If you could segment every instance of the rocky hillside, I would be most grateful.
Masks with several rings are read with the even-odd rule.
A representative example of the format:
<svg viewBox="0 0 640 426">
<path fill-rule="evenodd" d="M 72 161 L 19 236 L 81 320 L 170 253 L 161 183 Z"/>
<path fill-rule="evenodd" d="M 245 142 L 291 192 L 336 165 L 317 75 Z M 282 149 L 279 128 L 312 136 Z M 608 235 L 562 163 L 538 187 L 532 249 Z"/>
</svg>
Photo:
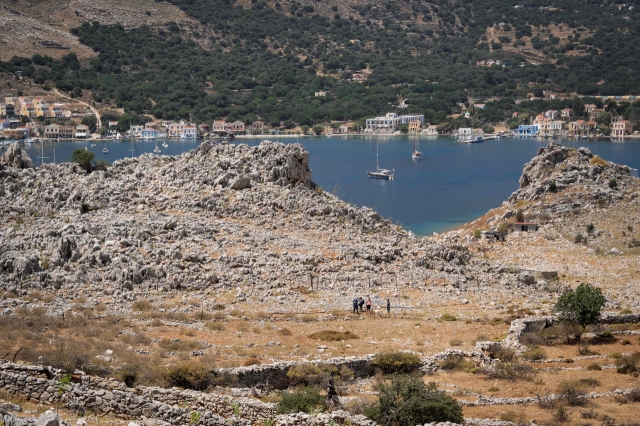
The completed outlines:
<svg viewBox="0 0 640 426">
<path fill-rule="evenodd" d="M 440 245 L 412 235 L 390 223 L 371 209 L 352 206 L 314 186 L 308 166 L 308 154 L 301 145 L 264 142 L 258 147 L 201 145 L 198 149 L 176 157 L 149 155 L 118 161 L 106 171 L 87 172 L 76 164 L 67 163 L 34 169 L 28 156 L 15 145 L 4 154 L 0 168 L 3 222 L 0 226 L 0 282 L 5 289 L 36 287 L 75 292 L 116 294 L 112 309 L 127 310 L 125 302 L 146 289 L 187 289 L 203 291 L 234 289 L 238 300 L 263 301 L 276 310 L 288 307 L 300 295 L 290 290 L 300 286 L 308 287 L 312 275 L 316 286 L 334 293 L 320 304 L 326 308 L 349 305 L 353 289 L 379 285 L 414 286 L 432 280 L 460 287 L 472 282 L 488 284 L 509 278 L 493 272 L 492 267 L 474 262 L 465 247 Z"/>
</svg>

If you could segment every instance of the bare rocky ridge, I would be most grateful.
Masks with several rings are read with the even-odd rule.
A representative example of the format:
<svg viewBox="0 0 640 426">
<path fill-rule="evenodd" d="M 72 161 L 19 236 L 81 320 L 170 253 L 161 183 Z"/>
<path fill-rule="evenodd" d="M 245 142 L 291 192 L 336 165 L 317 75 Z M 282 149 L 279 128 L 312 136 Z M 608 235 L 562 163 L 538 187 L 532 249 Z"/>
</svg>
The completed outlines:
<svg viewBox="0 0 640 426">
<path fill-rule="evenodd" d="M 4 288 L 31 287 L 114 295 L 114 309 L 122 310 L 141 293 L 149 289 L 172 290 L 187 289 L 210 292 L 219 289 L 236 289 L 238 301 L 252 300 L 272 310 L 294 307 L 299 294 L 286 290 L 300 286 L 308 287 L 313 275 L 315 288 L 329 291 L 332 295 L 315 308 L 347 307 L 355 292 L 374 287 L 394 295 L 404 287 L 419 287 L 430 281 L 442 282 L 444 296 L 460 301 L 460 289 L 499 283 L 508 286 L 512 276 L 483 262 L 475 262 L 463 246 L 449 246 L 418 238 L 388 222 L 371 209 L 354 207 L 315 187 L 308 166 L 308 153 L 299 145 L 264 142 L 258 147 L 201 145 L 198 149 L 177 157 L 149 155 L 118 161 L 108 170 L 88 174 L 75 164 L 46 165 L 38 170 L 2 165 L 3 216 L 10 220 L 1 225 L 0 261 L 3 272 L 0 279 Z M 65 308 L 54 304 L 49 309 Z"/>
</svg>

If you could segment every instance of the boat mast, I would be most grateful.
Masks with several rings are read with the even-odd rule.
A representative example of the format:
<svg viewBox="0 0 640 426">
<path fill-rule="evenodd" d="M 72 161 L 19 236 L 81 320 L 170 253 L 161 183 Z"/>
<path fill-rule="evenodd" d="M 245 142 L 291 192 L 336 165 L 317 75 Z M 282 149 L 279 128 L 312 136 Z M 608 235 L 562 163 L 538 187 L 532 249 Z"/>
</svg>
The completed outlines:
<svg viewBox="0 0 640 426">
<path fill-rule="evenodd" d="M 377 171 L 381 170 L 380 169 L 379 167 L 378 154 L 378 143 L 376 140 L 376 159 Z"/>
</svg>

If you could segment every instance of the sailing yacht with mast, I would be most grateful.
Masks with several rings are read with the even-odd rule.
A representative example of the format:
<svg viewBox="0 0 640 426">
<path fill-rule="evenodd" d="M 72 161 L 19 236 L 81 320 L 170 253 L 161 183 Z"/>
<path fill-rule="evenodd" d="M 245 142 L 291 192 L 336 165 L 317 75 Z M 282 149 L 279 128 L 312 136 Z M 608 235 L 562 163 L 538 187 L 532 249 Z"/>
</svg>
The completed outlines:
<svg viewBox="0 0 640 426">
<path fill-rule="evenodd" d="M 414 138 L 414 149 L 412 155 L 412 159 L 417 160 L 423 159 L 422 158 L 422 154 L 419 150 L 418 152 L 417 132 Z"/>
<path fill-rule="evenodd" d="M 368 177 L 372 178 L 392 180 L 394 179 L 394 170 L 380 169 L 378 159 L 378 143 L 376 140 L 376 171 L 372 172 L 372 171 L 367 172 Z"/>
</svg>

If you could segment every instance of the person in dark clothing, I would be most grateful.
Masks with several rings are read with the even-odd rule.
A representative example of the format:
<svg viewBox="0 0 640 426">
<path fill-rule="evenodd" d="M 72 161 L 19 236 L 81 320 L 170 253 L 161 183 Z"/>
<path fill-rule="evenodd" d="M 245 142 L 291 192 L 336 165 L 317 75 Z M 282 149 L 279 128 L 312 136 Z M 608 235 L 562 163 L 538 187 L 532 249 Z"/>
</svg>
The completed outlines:
<svg viewBox="0 0 640 426">
<path fill-rule="evenodd" d="M 358 299 L 356 298 L 354 298 L 352 302 L 353 308 L 353 313 L 358 313 Z"/>
<path fill-rule="evenodd" d="M 364 300 L 362 297 L 359 297 L 358 305 L 359 305 L 360 312 L 363 313 L 363 309 L 365 301 Z"/>
<path fill-rule="evenodd" d="M 390 299 L 387 299 L 387 304 L 386 309 L 387 307 L 387 313 L 390 314 L 391 305 L 390 303 Z"/>
<path fill-rule="evenodd" d="M 335 385 L 333 375 L 329 380 L 327 388 L 326 402 L 327 406 L 334 408 L 340 406 L 340 402 Z"/>
</svg>

